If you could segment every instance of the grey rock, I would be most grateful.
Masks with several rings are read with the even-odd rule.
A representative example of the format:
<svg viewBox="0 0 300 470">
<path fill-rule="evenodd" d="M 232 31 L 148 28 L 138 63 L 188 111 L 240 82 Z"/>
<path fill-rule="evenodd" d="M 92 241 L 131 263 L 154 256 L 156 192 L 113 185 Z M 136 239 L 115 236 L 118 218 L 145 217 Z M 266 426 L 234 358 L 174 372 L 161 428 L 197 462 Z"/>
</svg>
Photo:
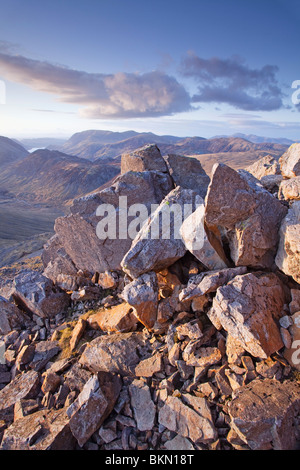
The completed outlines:
<svg viewBox="0 0 300 470">
<path fill-rule="evenodd" d="M 123 376 L 134 375 L 134 370 L 137 364 L 142 360 L 150 357 L 152 351 L 151 344 L 145 338 L 142 332 L 131 332 L 129 333 L 118 333 L 107 336 L 102 336 L 95 339 L 90 342 L 85 349 L 79 361 L 80 364 L 94 373 L 100 371 L 104 371 L 113 373 L 117 373 Z"/>
<path fill-rule="evenodd" d="M 29 398 L 35 398 L 39 391 L 40 381 L 40 375 L 35 371 L 30 371 L 17 376 L 15 379 L 14 379 L 0 391 L 0 418 L 8 421 L 12 420 L 14 415 L 14 407 L 15 403 L 22 399 Z"/>
<path fill-rule="evenodd" d="M 137 425 L 138 431 L 143 431 L 152 430 L 155 420 L 156 412 L 156 408 L 151 398 L 149 387 L 141 380 L 135 379 L 129 387 L 129 391 L 131 400 L 131 404 Z"/>
<path fill-rule="evenodd" d="M 183 395 L 183 401 L 176 397 L 168 397 L 164 405 L 160 410 L 158 420 L 160 424 L 182 436 L 189 439 L 194 443 L 207 443 L 215 441 L 217 437 L 210 410 L 205 399 L 198 397 L 194 397 L 187 395 Z"/>
<path fill-rule="evenodd" d="M 186 248 L 182 241 L 180 233 L 180 228 L 186 214 L 184 209 L 189 209 L 190 214 L 195 208 L 196 198 L 196 194 L 193 190 L 188 190 L 178 187 L 169 193 L 152 215 L 150 220 L 146 222 L 134 240 L 130 249 L 124 257 L 121 263 L 122 268 L 130 277 L 135 278 L 148 271 L 159 271 L 169 266 L 174 263 L 186 253 Z M 174 216 L 170 217 L 174 211 Z"/>
<path fill-rule="evenodd" d="M 282 220 L 287 212 L 287 208 L 280 203 L 275 197 L 265 190 L 258 180 L 245 170 L 236 171 L 222 164 L 217 164 L 213 168 L 211 181 L 206 198 L 206 205 L 205 220 L 209 230 L 221 226 L 227 233 L 231 257 L 236 266 L 249 266 L 261 268 L 271 268 L 274 262 L 278 243 L 278 231 Z"/>
</svg>

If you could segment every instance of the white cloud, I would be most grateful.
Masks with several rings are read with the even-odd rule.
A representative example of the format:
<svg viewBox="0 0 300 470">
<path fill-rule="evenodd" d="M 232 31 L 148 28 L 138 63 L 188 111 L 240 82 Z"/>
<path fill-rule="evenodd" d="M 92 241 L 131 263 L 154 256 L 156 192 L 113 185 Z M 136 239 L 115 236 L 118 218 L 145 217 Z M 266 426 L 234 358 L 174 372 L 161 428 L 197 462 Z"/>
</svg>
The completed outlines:
<svg viewBox="0 0 300 470">
<path fill-rule="evenodd" d="M 103 74 L 80 71 L 42 61 L 30 59 L 20 55 L 12 55 L 5 52 L 0 52 L 0 65 L 1 75 L 9 80 L 27 85 L 38 91 L 57 95 L 60 102 L 78 104 L 84 106 L 80 113 L 86 118 L 125 118 L 162 116 L 190 110 L 190 96 L 182 85 L 173 77 L 162 72 L 156 71 L 142 74 L 132 73 Z"/>
</svg>

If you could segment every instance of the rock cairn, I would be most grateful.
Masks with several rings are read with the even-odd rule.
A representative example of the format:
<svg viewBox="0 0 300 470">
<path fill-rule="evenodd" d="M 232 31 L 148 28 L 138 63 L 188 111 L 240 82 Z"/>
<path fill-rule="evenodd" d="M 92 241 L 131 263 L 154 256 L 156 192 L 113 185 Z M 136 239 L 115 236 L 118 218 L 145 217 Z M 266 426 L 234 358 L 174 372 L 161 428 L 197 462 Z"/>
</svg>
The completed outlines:
<svg viewBox="0 0 300 470">
<path fill-rule="evenodd" d="M 9 299 L 0 296 L 0 449 L 25 450 L 35 449 L 142 450 L 294 449 L 299 447 L 300 431 L 300 253 L 300 144 L 293 144 L 278 161 L 271 157 L 265 157 L 247 169 L 236 171 L 222 164 L 214 165 L 210 179 L 196 159 L 172 155 L 163 158 L 156 145 L 149 145 L 122 157 L 121 172 L 110 187 L 74 201 L 68 216 L 56 220 L 54 237 L 46 244 L 42 257 L 45 272 L 23 271 L 15 279 Z M 114 239 L 100 239 L 97 235 L 97 208 L 104 203 L 120 212 L 119 201 L 125 195 L 128 206 L 143 204 L 148 210 L 155 203 L 156 210 L 142 221 L 134 240 L 119 233 Z M 181 208 L 188 204 L 193 210 L 181 225 L 179 239 L 174 236 L 154 238 L 144 236 L 159 224 L 159 218 L 164 208 L 175 203 Z M 129 215 L 128 223 L 135 219 Z"/>
</svg>

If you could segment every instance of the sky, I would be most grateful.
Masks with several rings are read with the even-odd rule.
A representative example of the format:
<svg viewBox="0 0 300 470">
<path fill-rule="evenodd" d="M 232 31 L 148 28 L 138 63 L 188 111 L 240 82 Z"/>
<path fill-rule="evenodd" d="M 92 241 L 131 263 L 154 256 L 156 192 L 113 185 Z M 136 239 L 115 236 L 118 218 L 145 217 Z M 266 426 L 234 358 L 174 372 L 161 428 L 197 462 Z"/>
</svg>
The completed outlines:
<svg viewBox="0 0 300 470">
<path fill-rule="evenodd" d="M 0 135 L 17 138 L 34 137 L 70 137 L 73 133 L 91 129 L 119 131 L 131 130 L 181 136 L 200 136 L 208 138 L 217 135 L 229 135 L 240 133 L 296 140 L 300 139 L 300 63 L 299 59 L 300 33 L 300 0 L 75 0 L 0 0 Z"/>
</svg>

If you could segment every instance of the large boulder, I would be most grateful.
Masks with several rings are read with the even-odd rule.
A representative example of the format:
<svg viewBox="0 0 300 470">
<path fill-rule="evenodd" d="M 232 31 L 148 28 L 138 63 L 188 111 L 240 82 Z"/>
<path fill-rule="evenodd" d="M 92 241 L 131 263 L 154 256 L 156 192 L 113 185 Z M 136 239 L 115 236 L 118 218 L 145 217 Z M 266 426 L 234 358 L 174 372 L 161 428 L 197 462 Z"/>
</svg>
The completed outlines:
<svg viewBox="0 0 300 470">
<path fill-rule="evenodd" d="M 129 171 L 139 172 L 153 170 L 167 173 L 168 171 L 166 164 L 156 144 L 149 144 L 142 147 L 129 154 L 123 154 L 121 158 L 121 173 L 123 174 Z"/>
<path fill-rule="evenodd" d="M 262 272 L 256 272 L 237 276 L 226 285 L 218 288 L 214 299 L 212 308 L 208 313 L 209 318 L 217 329 L 224 328 L 232 338 L 242 345 L 245 350 L 255 357 L 266 358 L 283 347 L 283 343 L 277 322 L 281 315 L 285 299 L 284 289 L 278 277 L 272 273 L 267 274 Z"/>
<path fill-rule="evenodd" d="M 279 161 L 281 169 L 281 172 L 283 176 L 288 178 L 292 178 L 296 176 L 300 176 L 300 143 L 293 143 L 289 148 L 280 158 Z"/>
<path fill-rule="evenodd" d="M 197 195 L 194 191 L 178 187 L 169 193 L 142 228 L 134 240 L 130 249 L 124 257 L 121 263 L 122 269 L 132 278 L 136 278 L 142 274 L 151 271 L 159 271 L 170 266 L 183 256 L 187 251 L 180 234 L 180 228 L 184 219 L 194 211 L 197 200 Z"/>
<path fill-rule="evenodd" d="M 277 158 L 273 156 L 269 155 L 267 155 L 262 158 L 252 164 L 252 165 L 247 167 L 246 170 L 259 180 L 266 176 L 273 175 L 280 175 L 281 173 L 280 169 L 280 165 Z"/>
<path fill-rule="evenodd" d="M 205 202 L 205 220 L 208 229 L 212 230 L 221 227 L 226 234 L 230 249 L 230 255 L 236 266 L 248 266 L 260 268 L 270 268 L 274 263 L 278 242 L 278 231 L 282 220 L 287 212 L 287 208 L 283 205 L 273 196 L 248 172 L 241 170 L 237 172 L 223 164 L 217 164 L 213 167 L 211 180 Z"/>
<path fill-rule="evenodd" d="M 34 314 L 44 318 L 49 317 L 53 317 L 58 314 L 65 312 L 70 302 L 69 296 L 55 287 L 52 281 L 37 271 L 31 271 L 30 270 L 20 272 L 14 279 L 12 294 L 12 296 L 16 304 L 30 315 Z"/>
<path fill-rule="evenodd" d="M 110 187 L 75 200 L 70 210 L 72 214 L 57 219 L 55 223 L 55 231 L 58 238 L 55 243 L 60 245 L 54 249 L 48 249 L 46 260 L 53 265 L 58 263 L 56 252 L 59 251 L 59 261 L 61 269 L 66 269 L 63 274 L 72 273 L 72 263 L 77 271 L 102 272 L 109 270 L 116 270 L 120 268 L 120 262 L 130 247 L 137 230 L 133 229 L 133 236 L 130 231 L 131 222 L 140 226 L 151 213 L 151 204 L 159 204 L 164 197 L 173 189 L 173 183 L 171 178 L 168 174 L 156 171 L 135 172 L 131 171 L 118 177 Z M 46 272 L 53 271 L 53 267 L 47 267 Z M 110 227 L 111 231 L 107 237 L 107 232 Z"/>
<path fill-rule="evenodd" d="M 169 154 L 163 157 L 165 160 L 170 174 L 176 186 L 180 186 L 186 189 L 191 189 L 204 198 L 206 194 L 210 179 L 202 167 L 201 163 L 195 158 L 183 156 L 175 154 Z"/>
<path fill-rule="evenodd" d="M 287 381 L 281 384 L 278 380 L 270 379 L 261 380 L 257 379 L 245 386 L 243 386 L 234 391 L 233 395 L 228 408 L 231 419 L 231 427 L 237 434 L 241 440 L 253 450 L 295 450 L 297 447 L 297 438 L 296 434 L 298 426 L 297 416 L 299 416 L 300 408 L 300 389 L 298 383 Z"/>
<path fill-rule="evenodd" d="M 280 227 L 280 239 L 277 254 L 275 260 L 277 267 L 286 274 L 292 277 L 296 282 L 300 283 L 300 201 L 296 201 L 289 210 Z"/>
</svg>

